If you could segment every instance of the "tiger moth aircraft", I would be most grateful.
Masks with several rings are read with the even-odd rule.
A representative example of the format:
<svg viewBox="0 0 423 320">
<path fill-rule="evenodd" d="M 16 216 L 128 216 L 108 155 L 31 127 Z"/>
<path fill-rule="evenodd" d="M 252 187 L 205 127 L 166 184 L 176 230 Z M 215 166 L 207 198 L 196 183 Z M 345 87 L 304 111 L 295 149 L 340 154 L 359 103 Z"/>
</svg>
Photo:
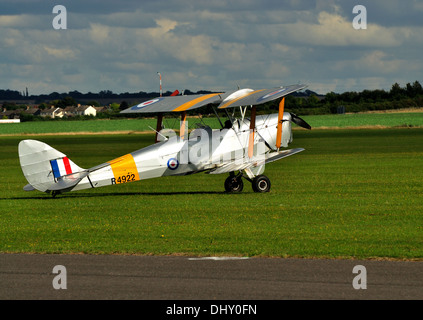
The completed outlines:
<svg viewBox="0 0 423 320">
<path fill-rule="evenodd" d="M 307 129 L 312 129 L 304 120 L 292 113 L 284 112 L 285 95 L 304 89 L 305 85 L 299 84 L 262 90 L 244 89 L 221 93 L 187 95 L 161 96 L 144 102 L 122 111 L 122 113 L 157 113 L 156 140 L 154 144 L 86 170 L 78 166 L 63 153 L 42 142 L 35 140 L 21 140 L 18 149 L 21 168 L 29 184 L 23 188 L 27 191 L 35 190 L 50 193 L 54 196 L 61 193 L 125 183 L 164 176 L 185 175 L 203 172 L 210 174 L 229 174 L 224 183 L 224 187 L 227 192 L 242 192 L 244 179 L 251 182 L 254 192 L 268 192 L 271 185 L 269 178 L 263 174 L 265 164 L 299 153 L 304 148 L 286 149 L 293 140 L 291 122 Z M 186 113 L 211 103 L 222 128 L 214 130 L 205 125 L 199 126 L 188 134 Z M 180 113 L 181 117 L 179 135 L 163 128 L 163 117 L 164 113 Z M 281 98 L 278 114 L 256 115 L 256 106 Z M 224 110 L 228 119 L 223 124 L 218 115 L 217 110 Z M 240 116 L 234 118 L 235 108 L 239 106 Z M 245 117 L 247 108 L 251 108 L 250 117 Z M 231 116 L 228 110 L 233 111 Z"/>
</svg>

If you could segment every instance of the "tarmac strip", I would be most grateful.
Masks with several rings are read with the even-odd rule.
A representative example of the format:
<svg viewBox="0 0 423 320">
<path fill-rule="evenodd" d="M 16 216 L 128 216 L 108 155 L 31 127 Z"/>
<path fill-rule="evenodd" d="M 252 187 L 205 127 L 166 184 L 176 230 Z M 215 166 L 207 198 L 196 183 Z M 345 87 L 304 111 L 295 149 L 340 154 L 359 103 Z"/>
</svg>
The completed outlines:
<svg viewBox="0 0 423 320">
<path fill-rule="evenodd" d="M 36 299 L 61 300 L 111 299 L 116 300 L 216 300 L 290 300 L 343 299 L 382 300 L 395 299 L 418 300 L 423 299 L 423 261 L 326 260 L 318 259 L 218 257 L 156 256 L 100 255 L 18 254 L 0 254 L 0 300 L 32 300 Z"/>
</svg>

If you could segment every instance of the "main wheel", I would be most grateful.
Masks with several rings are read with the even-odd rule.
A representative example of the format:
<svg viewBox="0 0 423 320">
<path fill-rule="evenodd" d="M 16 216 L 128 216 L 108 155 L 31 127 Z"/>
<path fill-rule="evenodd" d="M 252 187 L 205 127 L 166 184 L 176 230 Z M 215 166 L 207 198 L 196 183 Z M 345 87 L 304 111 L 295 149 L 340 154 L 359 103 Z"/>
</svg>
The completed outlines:
<svg viewBox="0 0 423 320">
<path fill-rule="evenodd" d="M 225 181 L 224 185 L 225 187 L 226 192 L 241 192 L 243 189 L 243 182 L 241 177 L 229 176 Z"/>
<path fill-rule="evenodd" d="M 269 192 L 270 190 L 271 184 L 269 179 L 267 176 L 263 175 L 259 175 L 254 178 L 252 182 L 252 187 L 254 192 L 260 192 L 258 193 Z"/>
</svg>

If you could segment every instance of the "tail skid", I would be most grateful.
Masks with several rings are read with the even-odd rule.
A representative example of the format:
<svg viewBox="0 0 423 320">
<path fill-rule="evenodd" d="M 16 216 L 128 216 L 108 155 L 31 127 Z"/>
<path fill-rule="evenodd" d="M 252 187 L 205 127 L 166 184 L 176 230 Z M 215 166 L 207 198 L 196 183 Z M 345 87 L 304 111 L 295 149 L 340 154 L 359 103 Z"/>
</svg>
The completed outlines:
<svg viewBox="0 0 423 320">
<path fill-rule="evenodd" d="M 30 191 L 35 189 L 44 192 L 51 192 L 56 193 L 59 191 L 66 191 L 76 185 L 85 177 L 89 174 L 88 170 L 82 169 L 69 159 L 66 155 L 44 143 L 36 140 L 24 140 L 19 143 L 19 157 L 22 170 L 29 184 L 23 190 Z"/>
</svg>

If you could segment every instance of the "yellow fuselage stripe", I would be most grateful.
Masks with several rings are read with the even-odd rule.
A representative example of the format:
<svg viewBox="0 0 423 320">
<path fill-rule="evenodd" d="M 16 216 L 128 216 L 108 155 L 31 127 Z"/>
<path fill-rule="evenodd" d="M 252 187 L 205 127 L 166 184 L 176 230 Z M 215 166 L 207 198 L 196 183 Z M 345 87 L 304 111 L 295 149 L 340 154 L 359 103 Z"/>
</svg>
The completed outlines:
<svg viewBox="0 0 423 320">
<path fill-rule="evenodd" d="M 201 102 L 205 100 L 220 94 L 222 93 L 213 93 L 215 94 L 211 94 L 205 95 L 200 97 L 185 103 L 173 110 L 173 112 L 181 111 L 185 111 L 192 107 L 196 104 Z"/>
<path fill-rule="evenodd" d="M 121 157 L 115 159 L 108 162 L 112 169 L 116 184 L 123 183 L 140 180 L 138 171 L 133 157 L 130 153 Z"/>
</svg>

